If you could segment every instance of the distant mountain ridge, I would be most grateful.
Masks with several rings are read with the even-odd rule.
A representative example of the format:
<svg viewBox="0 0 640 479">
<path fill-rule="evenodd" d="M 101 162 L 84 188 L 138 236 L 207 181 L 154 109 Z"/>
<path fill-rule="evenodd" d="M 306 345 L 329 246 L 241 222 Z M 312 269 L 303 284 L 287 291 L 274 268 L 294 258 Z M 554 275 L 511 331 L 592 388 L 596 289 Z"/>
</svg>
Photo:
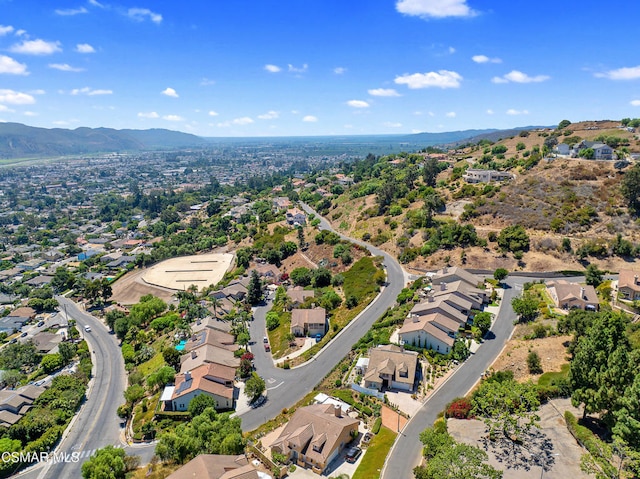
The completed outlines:
<svg viewBox="0 0 640 479">
<path fill-rule="evenodd" d="M 207 140 L 195 135 L 170 130 L 160 129 L 139 130 L 127 129 L 119 130 L 108 128 L 95 128 L 81 127 L 73 130 L 57 128 L 51 129 L 33 127 L 18 123 L 0 123 L 0 159 L 28 158 L 37 157 L 49 157 L 107 152 L 132 151 L 199 146 L 207 144 Z"/>
</svg>

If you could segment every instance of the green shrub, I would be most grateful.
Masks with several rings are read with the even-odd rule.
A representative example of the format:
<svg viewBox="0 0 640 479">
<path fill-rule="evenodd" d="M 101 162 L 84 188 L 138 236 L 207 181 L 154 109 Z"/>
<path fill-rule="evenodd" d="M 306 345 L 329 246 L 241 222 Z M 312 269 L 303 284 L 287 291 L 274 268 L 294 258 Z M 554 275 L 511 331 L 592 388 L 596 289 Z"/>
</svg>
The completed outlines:
<svg viewBox="0 0 640 479">
<path fill-rule="evenodd" d="M 377 418 L 374 423 L 374 424 L 372 428 L 372 433 L 377 435 L 380 430 L 382 424 L 382 420 L 381 418 Z"/>
</svg>

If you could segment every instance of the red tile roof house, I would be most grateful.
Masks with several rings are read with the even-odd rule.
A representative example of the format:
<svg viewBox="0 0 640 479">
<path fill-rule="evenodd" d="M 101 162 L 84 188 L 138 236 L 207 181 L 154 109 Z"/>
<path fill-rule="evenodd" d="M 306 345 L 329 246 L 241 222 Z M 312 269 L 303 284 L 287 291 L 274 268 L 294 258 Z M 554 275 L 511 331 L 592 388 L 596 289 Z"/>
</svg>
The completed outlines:
<svg viewBox="0 0 640 479">
<path fill-rule="evenodd" d="M 345 446 L 357 434 L 359 421 L 344 414 L 339 406 L 331 404 L 317 404 L 309 406 L 298 408 L 276 440 L 271 446 L 271 451 L 284 455 L 295 463 L 302 467 L 308 467 L 318 474 L 322 474 L 329 464 L 338 456 Z"/>
<path fill-rule="evenodd" d="M 163 392 L 161 399 L 164 404 L 164 411 L 187 411 L 192 399 L 201 394 L 205 394 L 216 400 L 216 409 L 223 410 L 234 409 L 239 390 L 234 387 L 236 368 L 213 363 L 205 363 L 195 369 L 176 375 L 175 386 L 167 386 Z"/>
</svg>

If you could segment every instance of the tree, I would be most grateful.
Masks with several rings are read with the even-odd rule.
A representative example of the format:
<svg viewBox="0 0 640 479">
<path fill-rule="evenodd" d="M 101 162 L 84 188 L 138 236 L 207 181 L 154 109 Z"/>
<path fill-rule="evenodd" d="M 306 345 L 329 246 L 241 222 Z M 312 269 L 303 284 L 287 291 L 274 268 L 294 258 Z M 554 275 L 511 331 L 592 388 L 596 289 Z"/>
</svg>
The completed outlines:
<svg viewBox="0 0 640 479">
<path fill-rule="evenodd" d="M 83 479 L 124 479 L 127 471 L 125 463 L 125 453 L 124 449 L 109 445 L 102 449 L 98 449 L 90 459 L 82 464 L 82 475 Z"/>
<path fill-rule="evenodd" d="M 476 313 L 473 319 L 473 323 L 480 331 L 483 337 L 489 330 L 491 326 L 492 316 L 491 318 L 491 313 L 487 312 L 479 312 L 481 313 Z"/>
<path fill-rule="evenodd" d="M 502 229 L 497 238 L 497 242 L 500 248 L 504 251 L 516 252 L 521 251 L 523 252 L 529 250 L 530 241 L 529 237 L 525 229 L 520 225 L 512 225 Z"/>
<path fill-rule="evenodd" d="M 430 227 L 433 222 L 433 214 L 444 206 L 442 198 L 432 189 L 426 193 L 424 197 L 424 204 L 423 208 L 425 213 L 426 222 L 425 226 Z"/>
<path fill-rule="evenodd" d="M 170 383 L 173 383 L 175 379 L 175 371 L 173 367 L 169 366 L 163 366 L 158 370 L 154 373 L 150 374 L 147 380 L 147 386 L 152 389 L 156 387 L 156 386 L 163 387 Z"/>
<path fill-rule="evenodd" d="M 258 274 L 256 270 L 252 270 L 251 276 L 248 287 L 247 302 L 252 305 L 256 304 L 262 300 L 262 283 Z"/>
<path fill-rule="evenodd" d="M 298 244 L 301 251 L 303 251 L 306 249 L 306 245 L 304 233 L 304 230 L 302 226 L 298 226 L 297 229 L 297 234 Z"/>
<path fill-rule="evenodd" d="M 622 180 L 621 187 L 622 194 L 627 201 L 629 208 L 637 214 L 640 213 L 640 165 L 636 164 L 634 167 L 626 171 Z"/>
<path fill-rule="evenodd" d="M 187 408 L 192 417 L 200 416 L 208 407 L 216 409 L 216 402 L 214 398 L 206 394 L 199 394 L 191 400 Z"/>
<path fill-rule="evenodd" d="M 627 387 L 623 396 L 620 401 L 620 408 L 615 413 L 616 423 L 612 431 L 616 437 L 620 438 L 627 444 L 637 451 L 640 451 L 640 373 L 636 373 L 633 383 Z"/>
<path fill-rule="evenodd" d="M 256 400 L 262 395 L 266 388 L 265 381 L 255 372 L 253 372 L 250 378 L 246 381 L 245 386 L 245 393 L 252 403 Z"/>
<path fill-rule="evenodd" d="M 72 359 L 76 356 L 77 346 L 73 343 L 65 342 L 61 342 L 58 346 L 58 350 L 64 366 L 70 363 Z"/>
<path fill-rule="evenodd" d="M 586 330 L 583 336 L 579 337 L 576 345 L 573 359 L 570 366 L 569 379 L 573 391 L 572 398 L 572 404 L 577 407 L 584 403 L 584 416 L 604 411 L 603 419 L 611 425 L 615 414 L 624 404 L 623 400 L 627 386 L 634 382 L 634 368 L 631 356 L 631 345 L 626 331 L 629 320 L 623 313 L 616 313 L 609 311 L 596 314 L 593 322 Z"/>
<path fill-rule="evenodd" d="M 312 280 L 312 285 L 317 288 L 325 287 L 330 285 L 332 276 L 330 271 L 326 268 L 320 267 L 313 271 Z"/>
<path fill-rule="evenodd" d="M 428 186 L 432 187 L 436 187 L 436 182 L 437 176 L 440 170 L 438 162 L 435 158 L 427 158 L 424 165 L 422 174 L 423 174 L 424 183 Z"/>
<path fill-rule="evenodd" d="M 599 269 L 596 264 L 589 264 L 586 269 L 585 274 L 585 281 L 587 285 L 591 285 L 595 287 L 599 286 L 602 283 L 603 279 L 604 272 Z"/>
<path fill-rule="evenodd" d="M 535 351 L 531 351 L 527 357 L 527 363 L 530 374 L 540 374 L 543 372 L 541 364 L 541 360 L 539 354 Z"/>
<path fill-rule="evenodd" d="M 571 123 L 570 121 L 565 119 L 565 120 L 560 121 L 557 128 L 559 130 L 563 129 L 571 125 Z"/>
<path fill-rule="evenodd" d="M 427 462 L 426 466 L 414 468 L 414 474 L 416 479 L 502 479 L 503 473 L 485 462 L 489 459 L 486 452 L 478 447 L 465 444 L 455 444 L 454 446 L 443 450 L 437 455 Z"/>
<path fill-rule="evenodd" d="M 179 351 L 172 347 L 168 347 L 163 350 L 162 354 L 164 359 L 167 364 L 176 370 L 180 369 L 180 363 L 181 355 Z"/>
<path fill-rule="evenodd" d="M 118 319 L 122 318 L 126 318 L 126 317 L 125 313 L 119 310 L 113 310 L 106 313 L 105 320 L 108 327 L 113 331 L 115 323 Z"/>
<path fill-rule="evenodd" d="M 497 268 L 494 272 L 494 279 L 498 281 L 500 283 L 507 277 L 509 273 L 507 269 L 501 268 Z"/>
<path fill-rule="evenodd" d="M 532 294 L 525 292 L 522 296 L 513 298 L 511 303 L 514 311 L 520 318 L 520 322 L 528 322 L 534 320 L 539 313 L 538 302 Z"/>
<path fill-rule="evenodd" d="M 536 412 L 540 405 L 536 386 L 531 383 L 519 383 L 512 379 L 482 381 L 478 389 L 473 393 L 472 400 L 473 407 L 472 414 L 483 418 L 489 429 L 490 437 L 500 430 L 505 437 L 513 440 L 519 439 L 522 432 L 526 431 L 532 426 L 536 425 L 538 418 Z"/>
<path fill-rule="evenodd" d="M 464 361 L 469 357 L 470 351 L 466 341 L 462 339 L 457 339 L 454 343 L 451 352 L 451 357 L 456 360 L 460 361 Z"/>
<path fill-rule="evenodd" d="M 290 274 L 290 278 L 293 283 L 298 286 L 308 286 L 311 282 L 312 275 L 310 270 L 305 267 L 299 267 L 292 270 Z"/>
<path fill-rule="evenodd" d="M 269 331 L 275 330 L 280 324 L 280 319 L 278 313 L 274 311 L 269 311 L 266 315 L 266 326 Z"/>
</svg>

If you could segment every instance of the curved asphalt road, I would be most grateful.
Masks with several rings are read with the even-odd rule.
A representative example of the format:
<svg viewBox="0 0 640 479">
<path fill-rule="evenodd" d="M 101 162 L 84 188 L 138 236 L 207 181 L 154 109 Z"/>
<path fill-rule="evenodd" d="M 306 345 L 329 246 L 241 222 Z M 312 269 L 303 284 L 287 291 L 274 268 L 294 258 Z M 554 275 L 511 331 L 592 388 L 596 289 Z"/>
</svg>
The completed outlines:
<svg viewBox="0 0 640 479">
<path fill-rule="evenodd" d="M 437 390 L 431 395 L 416 414 L 410 420 L 398 437 L 386 461 L 381 477 L 386 479 L 409 478 L 413 477 L 413 468 L 420 463 L 423 446 L 419 440 L 419 434 L 428 427 L 432 426 L 439 412 L 443 411 L 447 403 L 457 397 L 465 395 L 480 379 L 482 373 L 488 369 L 500 353 L 514 330 L 514 322 L 516 315 L 511 305 L 511 300 L 522 292 L 523 283 L 535 279 L 524 277 L 510 277 L 505 282 L 506 286 L 499 313 L 483 344 L 476 353 L 458 367 L 457 371 Z"/>
<path fill-rule="evenodd" d="M 387 283 L 382 291 L 365 311 L 344 329 L 310 361 L 290 371 L 275 367 L 270 354 L 264 351 L 262 339 L 266 335 L 265 317 L 271 306 L 270 302 L 256 307 L 254 314 L 254 320 L 250 325 L 250 333 L 253 344 L 251 349 L 258 374 L 265 379 L 269 399 L 261 406 L 241 414 L 243 431 L 250 431 L 279 414 L 283 408 L 289 408 L 312 390 L 342 359 L 356 342 L 369 330 L 371 326 L 387 309 L 395 304 L 396 298 L 406 283 L 404 272 L 398 262 L 385 252 L 359 241 L 341 235 L 344 239 L 366 246 L 374 256 L 383 256 L 387 275 Z M 331 225 L 315 213 L 321 219 L 320 228 L 333 231 Z M 314 212 L 306 205 L 302 206 L 308 212 Z"/>
<path fill-rule="evenodd" d="M 85 402 L 75 417 L 71 426 L 56 449 L 56 453 L 78 453 L 81 459 L 77 462 L 63 462 L 55 464 L 48 463 L 43 467 L 38 467 L 24 474 L 25 477 L 49 478 L 53 479 L 81 477 L 81 466 L 96 449 L 109 445 L 120 446 L 120 420 L 116 413 L 117 407 L 124 402 L 123 392 L 126 386 L 126 376 L 123 359 L 115 337 L 109 333 L 105 326 L 96 318 L 79 309 L 74 302 L 63 297 L 56 297 L 62 310 L 66 312 L 68 318 L 75 319 L 79 329 L 93 352 L 92 357 L 94 365 L 92 383 Z M 92 332 L 84 332 L 85 325 L 91 326 Z"/>
</svg>

